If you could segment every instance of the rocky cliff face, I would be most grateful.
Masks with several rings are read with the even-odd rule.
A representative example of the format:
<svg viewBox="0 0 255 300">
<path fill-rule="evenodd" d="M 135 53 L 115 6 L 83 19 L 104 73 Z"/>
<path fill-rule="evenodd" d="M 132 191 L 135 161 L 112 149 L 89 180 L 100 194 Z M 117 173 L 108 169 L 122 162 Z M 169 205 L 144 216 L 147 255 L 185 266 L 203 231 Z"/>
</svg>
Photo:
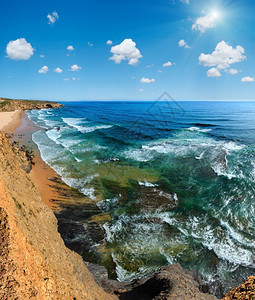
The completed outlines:
<svg viewBox="0 0 255 300">
<path fill-rule="evenodd" d="M 251 276 L 245 281 L 246 282 L 235 289 L 226 294 L 222 300 L 254 300 L 255 298 L 255 276 Z"/>
<path fill-rule="evenodd" d="M 109 300 L 114 298 L 102 290 L 95 282 L 92 276 L 85 266 L 83 261 L 80 256 L 66 248 L 57 230 L 57 221 L 52 211 L 43 203 L 36 189 L 24 170 L 21 167 L 8 141 L 0 131 L 0 299 L 64 299 Z"/>
<path fill-rule="evenodd" d="M 51 108 L 58 108 L 64 105 L 54 102 L 46 101 L 26 100 L 15 100 L 3 98 L 0 98 L 0 111 L 13 111 L 17 109 L 26 110 L 36 109 Z"/>
</svg>

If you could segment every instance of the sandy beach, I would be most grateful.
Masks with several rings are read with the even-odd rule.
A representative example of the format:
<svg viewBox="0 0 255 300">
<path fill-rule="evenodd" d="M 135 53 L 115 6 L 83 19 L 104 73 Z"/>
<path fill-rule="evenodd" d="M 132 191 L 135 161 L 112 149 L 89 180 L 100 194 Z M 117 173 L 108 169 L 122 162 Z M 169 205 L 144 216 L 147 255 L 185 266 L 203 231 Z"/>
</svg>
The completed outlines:
<svg viewBox="0 0 255 300">
<path fill-rule="evenodd" d="M 0 112 L 0 130 L 6 133 L 12 133 L 21 125 L 21 121 L 23 113 L 23 111 L 21 110 L 14 110 L 16 111 L 8 112 Z"/>
<path fill-rule="evenodd" d="M 33 165 L 32 169 L 29 175 L 32 180 L 38 189 L 42 199 L 45 204 L 49 207 L 54 210 L 58 210 L 58 206 L 54 204 L 51 200 L 60 198 L 59 195 L 54 187 L 55 183 L 48 179 L 58 176 L 53 169 L 52 169 L 42 160 L 39 152 L 35 144 L 33 144 L 31 137 L 33 132 L 39 129 L 34 125 L 30 122 L 23 110 L 16 110 L 11 112 L 0 112 L 0 130 L 4 132 L 4 133 L 13 134 L 12 141 L 16 141 L 27 146 L 31 147 L 35 156 L 34 159 L 35 165 Z"/>
</svg>

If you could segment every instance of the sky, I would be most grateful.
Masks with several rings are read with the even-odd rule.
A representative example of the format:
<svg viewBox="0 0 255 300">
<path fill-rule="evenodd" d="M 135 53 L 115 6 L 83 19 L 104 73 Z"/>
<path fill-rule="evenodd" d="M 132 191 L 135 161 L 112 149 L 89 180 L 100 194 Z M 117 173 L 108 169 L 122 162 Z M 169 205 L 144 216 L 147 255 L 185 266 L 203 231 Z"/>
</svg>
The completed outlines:
<svg viewBox="0 0 255 300">
<path fill-rule="evenodd" d="M 0 17 L 0 96 L 21 99 L 34 99 L 64 101 L 97 100 L 156 100 L 166 91 L 176 100 L 255 100 L 255 0 L 131 0 L 75 0 L 71 1 L 61 0 L 18 0 L 10 1 L 2 0 L 1 4 Z"/>
</svg>

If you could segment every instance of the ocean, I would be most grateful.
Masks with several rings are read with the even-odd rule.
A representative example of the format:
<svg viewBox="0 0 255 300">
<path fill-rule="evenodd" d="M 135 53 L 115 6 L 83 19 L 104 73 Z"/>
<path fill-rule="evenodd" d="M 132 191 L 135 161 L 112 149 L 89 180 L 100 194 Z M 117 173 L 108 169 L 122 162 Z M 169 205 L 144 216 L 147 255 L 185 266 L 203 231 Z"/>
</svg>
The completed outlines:
<svg viewBox="0 0 255 300">
<path fill-rule="evenodd" d="M 156 102 L 122 102 L 118 101 L 90 102 L 65 102 L 63 108 L 26 111 L 29 119 L 42 128 L 31 136 L 39 149 L 43 160 L 55 170 L 69 186 L 79 190 L 88 200 L 96 204 L 98 211 L 93 222 L 100 220 L 100 225 L 104 230 L 104 240 L 99 242 L 90 236 L 90 251 L 96 255 L 100 264 L 105 265 L 111 275 L 121 281 L 130 280 L 147 276 L 162 266 L 179 262 L 185 269 L 196 269 L 207 283 L 221 282 L 225 288 L 233 286 L 244 281 L 248 275 L 254 275 L 255 257 L 255 102 L 177 102 L 170 99 Z M 73 239 L 88 239 L 79 232 Z"/>
</svg>

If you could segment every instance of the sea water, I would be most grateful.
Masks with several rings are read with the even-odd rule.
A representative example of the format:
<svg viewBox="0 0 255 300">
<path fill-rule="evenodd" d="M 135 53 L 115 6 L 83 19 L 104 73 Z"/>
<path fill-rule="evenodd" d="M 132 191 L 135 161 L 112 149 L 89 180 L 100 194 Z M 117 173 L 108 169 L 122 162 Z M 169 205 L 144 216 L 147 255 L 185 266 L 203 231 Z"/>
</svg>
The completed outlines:
<svg viewBox="0 0 255 300">
<path fill-rule="evenodd" d="M 67 102 L 62 108 L 27 111 L 29 119 L 42 128 L 33 134 L 33 140 L 37 145 L 44 161 L 50 165 L 62 178 L 65 183 L 79 191 L 96 203 L 102 213 L 108 214 L 109 218 L 104 222 L 105 238 L 104 247 L 111 259 L 116 277 L 121 281 L 130 280 L 148 275 L 162 266 L 178 262 L 185 268 L 198 270 L 200 275 L 208 282 L 220 281 L 230 286 L 241 282 L 249 275 L 254 274 L 255 260 L 255 102 L 184 102 L 166 101 L 146 102 L 97 101 L 93 102 Z M 93 252 L 102 246 L 95 243 Z"/>
</svg>

